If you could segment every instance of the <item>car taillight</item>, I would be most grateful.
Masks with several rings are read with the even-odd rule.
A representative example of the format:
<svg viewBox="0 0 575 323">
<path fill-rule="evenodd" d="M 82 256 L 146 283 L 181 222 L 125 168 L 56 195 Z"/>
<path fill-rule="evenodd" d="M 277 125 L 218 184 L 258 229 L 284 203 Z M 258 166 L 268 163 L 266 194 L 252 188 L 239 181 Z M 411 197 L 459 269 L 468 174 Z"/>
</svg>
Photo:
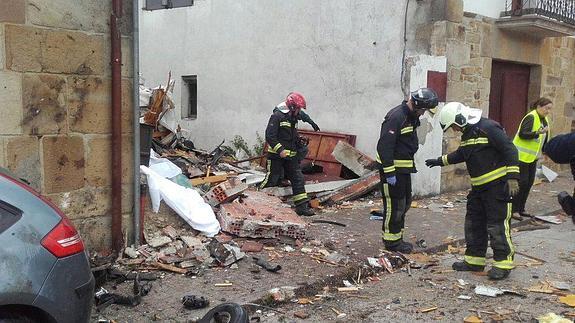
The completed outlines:
<svg viewBox="0 0 575 323">
<path fill-rule="evenodd" d="M 65 215 L 62 211 L 49 200 L 37 192 L 30 186 L 7 175 L 0 171 L 0 176 L 4 177 L 37 197 L 41 200 L 57 213 L 61 217 L 61 221 L 42 239 L 41 244 L 49 251 L 57 257 L 60 258 L 72 255 L 84 251 L 84 245 L 82 240 L 72 223 Z"/>
<path fill-rule="evenodd" d="M 65 217 L 63 217 L 56 227 L 53 228 L 42 240 L 41 244 L 56 257 L 60 258 L 72 255 L 84 251 L 84 244 L 78 233 L 69 220 Z"/>
</svg>

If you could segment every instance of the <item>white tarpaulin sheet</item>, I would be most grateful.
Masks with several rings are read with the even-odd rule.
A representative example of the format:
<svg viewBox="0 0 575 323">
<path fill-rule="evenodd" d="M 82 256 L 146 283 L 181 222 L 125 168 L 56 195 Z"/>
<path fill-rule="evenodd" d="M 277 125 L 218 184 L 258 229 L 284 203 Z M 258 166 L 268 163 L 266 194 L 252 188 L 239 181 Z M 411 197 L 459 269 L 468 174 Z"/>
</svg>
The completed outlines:
<svg viewBox="0 0 575 323">
<path fill-rule="evenodd" d="M 147 179 L 152 206 L 152 210 L 156 213 L 159 211 L 160 203 L 163 200 L 171 208 L 194 229 L 204 233 L 207 237 L 212 237 L 220 232 L 220 225 L 210 205 L 206 203 L 199 193 L 192 189 L 181 186 L 163 177 L 144 165 L 140 165 L 141 173 L 147 175 Z"/>
</svg>

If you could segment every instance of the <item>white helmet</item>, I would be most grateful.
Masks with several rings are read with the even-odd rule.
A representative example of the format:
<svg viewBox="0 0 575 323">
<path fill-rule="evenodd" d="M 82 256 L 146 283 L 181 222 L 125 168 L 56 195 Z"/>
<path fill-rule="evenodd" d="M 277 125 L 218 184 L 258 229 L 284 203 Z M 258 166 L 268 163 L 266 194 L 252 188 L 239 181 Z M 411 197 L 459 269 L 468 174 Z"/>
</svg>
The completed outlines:
<svg viewBox="0 0 575 323">
<path fill-rule="evenodd" d="M 441 110 L 439 114 L 440 124 L 444 132 L 448 130 L 452 125 L 456 125 L 463 128 L 468 124 L 475 124 L 480 120 L 482 111 L 478 109 L 471 108 L 459 102 L 450 102 L 445 105 Z"/>
</svg>

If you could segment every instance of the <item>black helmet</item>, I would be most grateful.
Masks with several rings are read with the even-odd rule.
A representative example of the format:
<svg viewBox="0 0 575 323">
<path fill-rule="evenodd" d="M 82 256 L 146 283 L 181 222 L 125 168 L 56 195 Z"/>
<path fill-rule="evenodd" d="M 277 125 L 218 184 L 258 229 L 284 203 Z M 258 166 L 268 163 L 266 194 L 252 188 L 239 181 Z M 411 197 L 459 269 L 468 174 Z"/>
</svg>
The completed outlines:
<svg viewBox="0 0 575 323">
<path fill-rule="evenodd" d="M 423 109 L 427 110 L 435 108 L 438 104 L 438 97 L 436 93 L 433 89 L 429 88 L 420 88 L 419 90 L 415 91 L 410 94 L 415 109 Z"/>
</svg>

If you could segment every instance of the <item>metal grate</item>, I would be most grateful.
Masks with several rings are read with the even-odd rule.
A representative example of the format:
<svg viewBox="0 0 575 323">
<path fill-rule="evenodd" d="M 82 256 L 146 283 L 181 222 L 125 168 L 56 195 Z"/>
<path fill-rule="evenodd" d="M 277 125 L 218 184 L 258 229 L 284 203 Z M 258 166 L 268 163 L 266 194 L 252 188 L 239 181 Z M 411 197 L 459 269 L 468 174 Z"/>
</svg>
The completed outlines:
<svg viewBox="0 0 575 323">
<path fill-rule="evenodd" d="M 500 15 L 503 17 L 529 15 L 537 15 L 545 17 L 569 24 L 575 25 L 575 0 L 506 0 L 505 11 Z"/>
</svg>

